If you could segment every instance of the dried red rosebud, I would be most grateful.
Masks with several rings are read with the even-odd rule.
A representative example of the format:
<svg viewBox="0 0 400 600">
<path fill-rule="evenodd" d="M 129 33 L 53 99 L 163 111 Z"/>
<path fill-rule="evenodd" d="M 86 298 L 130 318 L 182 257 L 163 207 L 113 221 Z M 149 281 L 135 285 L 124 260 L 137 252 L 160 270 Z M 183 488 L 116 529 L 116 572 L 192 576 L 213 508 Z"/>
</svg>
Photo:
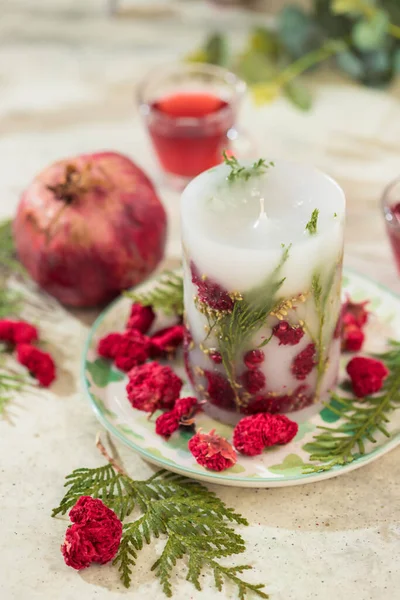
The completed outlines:
<svg viewBox="0 0 400 600">
<path fill-rule="evenodd" d="M 179 398 L 175 403 L 173 411 L 178 415 L 179 419 L 185 417 L 187 418 L 191 416 L 198 407 L 198 403 L 197 398 L 193 397 L 187 397 L 183 398 Z"/>
<path fill-rule="evenodd" d="M 369 302 L 368 300 L 363 302 L 356 303 L 351 301 L 352 300 L 348 297 L 346 301 L 342 307 L 342 317 L 344 325 L 350 324 L 354 324 L 361 328 L 367 323 L 369 312 L 365 307 Z"/>
<path fill-rule="evenodd" d="M 101 338 L 98 344 L 97 351 L 100 356 L 106 359 L 114 360 L 117 354 L 123 335 L 122 333 L 111 333 Z"/>
<path fill-rule="evenodd" d="M 126 329 L 134 329 L 139 331 L 144 334 L 147 333 L 154 321 L 156 316 L 151 306 L 143 306 L 138 303 L 134 303 L 131 308 L 130 316 L 127 323 Z"/>
<path fill-rule="evenodd" d="M 221 364 L 222 362 L 222 355 L 217 351 L 211 351 L 209 355 L 210 359 L 216 364 Z"/>
<path fill-rule="evenodd" d="M 311 343 L 305 347 L 306 348 L 295 357 L 292 363 L 291 370 L 296 379 L 300 380 L 304 380 L 312 370 L 316 364 L 315 357 L 316 349 L 315 344 Z"/>
<path fill-rule="evenodd" d="M 259 392 L 264 388 L 266 384 L 266 380 L 265 376 L 263 372 L 257 369 L 253 369 L 245 372 L 241 376 L 241 381 L 245 389 L 251 394 L 255 394 Z"/>
<path fill-rule="evenodd" d="M 267 412 L 272 414 L 299 410 L 313 403 L 313 396 L 310 392 L 309 386 L 302 384 L 295 389 L 291 394 L 280 395 L 280 396 L 266 394 L 257 396 L 249 402 L 246 408 L 246 412 L 249 414 L 253 414 L 261 412 Z"/>
<path fill-rule="evenodd" d="M 12 344 L 30 344 L 38 340 L 38 331 L 36 327 L 24 321 L 13 321 L 15 320 L 2 319 L 0 322 L 0 341 L 8 342 Z"/>
<path fill-rule="evenodd" d="M 126 387 L 129 400 L 134 408 L 152 413 L 159 409 L 172 409 L 176 400 L 179 396 L 182 385 L 181 379 L 167 366 L 163 366 L 156 362 L 151 362 L 133 368 L 129 373 L 129 382 Z"/>
<path fill-rule="evenodd" d="M 354 393 L 357 397 L 361 398 L 378 392 L 382 387 L 384 379 L 388 376 L 389 372 L 385 365 L 380 361 L 375 359 L 364 357 L 354 357 L 348 364 L 346 368 L 351 380 Z"/>
<path fill-rule="evenodd" d="M 202 277 L 199 272 L 195 264 L 192 261 L 190 265 L 192 277 L 192 281 L 197 287 L 199 300 L 215 310 L 226 312 L 232 311 L 234 304 L 234 302 L 226 290 L 225 290 L 217 283 L 207 277 Z"/>
<path fill-rule="evenodd" d="M 149 338 L 137 330 L 127 330 L 122 336 L 119 342 L 115 358 L 115 365 L 125 373 L 134 367 L 143 363 L 149 358 L 151 345 Z"/>
<path fill-rule="evenodd" d="M 185 330 L 185 326 L 181 325 L 175 325 L 156 332 L 150 339 L 151 343 L 151 355 L 154 357 L 161 356 L 165 354 L 173 354 L 176 350 L 183 342 Z"/>
<path fill-rule="evenodd" d="M 204 371 L 204 375 L 208 382 L 207 391 L 212 402 L 216 405 L 223 408 L 231 408 L 235 406 L 234 399 L 234 392 L 229 382 L 222 374 L 208 371 Z"/>
<path fill-rule="evenodd" d="M 237 460 L 237 456 L 235 451 L 231 444 L 225 439 L 216 434 L 214 429 L 207 434 L 199 432 L 191 438 L 188 444 L 188 448 L 196 460 L 198 464 L 211 470 L 218 471 L 222 471 L 233 466 Z"/>
<path fill-rule="evenodd" d="M 258 366 L 264 362 L 265 356 L 264 352 L 260 349 L 256 349 L 247 352 L 244 357 L 244 363 L 248 369 L 256 369 Z"/>
<path fill-rule="evenodd" d="M 240 420 L 233 432 L 233 443 L 236 449 L 242 454 L 249 456 L 254 456 L 262 453 L 266 445 L 264 440 L 263 429 L 265 422 L 264 414 L 251 415 Z"/>
<path fill-rule="evenodd" d="M 264 424 L 263 435 L 266 446 L 269 446 L 277 444 L 287 444 L 297 435 L 298 429 L 298 424 L 282 414 L 271 414 Z"/>
<path fill-rule="evenodd" d="M 291 326 L 288 322 L 284 321 L 280 321 L 273 329 L 273 335 L 279 339 L 279 345 L 297 345 L 304 335 L 304 331 L 301 326 L 297 327 Z"/>
<path fill-rule="evenodd" d="M 49 387 L 54 380 L 56 375 L 55 372 L 55 364 L 50 354 L 46 353 L 31 345 L 27 344 L 19 344 L 17 347 L 17 358 L 20 363 L 27 368 L 33 377 L 37 379 L 40 384 L 44 387 Z"/>
<path fill-rule="evenodd" d="M 356 352 L 360 351 L 363 345 L 365 338 L 364 334 L 360 327 L 356 324 L 352 324 L 350 325 L 346 325 L 343 327 L 342 338 L 342 350 L 349 352 Z"/>
<path fill-rule="evenodd" d="M 70 519 L 74 524 L 67 529 L 64 542 L 61 548 L 64 557 L 65 563 L 75 569 L 80 570 L 86 568 L 92 563 L 105 564 L 114 558 L 118 550 L 122 534 L 122 524 L 114 512 L 110 509 L 99 499 L 94 499 L 89 496 L 81 496 L 69 514 Z"/>
<path fill-rule="evenodd" d="M 174 410 L 161 414 L 156 420 L 156 426 L 155 430 L 158 435 L 168 438 L 179 428 L 180 418 L 178 414 Z"/>
</svg>

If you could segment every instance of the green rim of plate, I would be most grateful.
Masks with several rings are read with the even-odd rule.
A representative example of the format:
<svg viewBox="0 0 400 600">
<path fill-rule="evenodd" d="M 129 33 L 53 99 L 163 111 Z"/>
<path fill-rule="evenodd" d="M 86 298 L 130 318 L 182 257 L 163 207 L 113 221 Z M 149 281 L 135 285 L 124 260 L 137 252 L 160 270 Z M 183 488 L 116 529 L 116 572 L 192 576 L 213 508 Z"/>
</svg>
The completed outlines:
<svg viewBox="0 0 400 600">
<path fill-rule="evenodd" d="M 352 471 L 370 462 L 378 455 L 383 455 L 396 447 L 400 442 L 400 432 L 391 437 L 384 445 L 374 449 L 367 454 L 356 458 L 352 462 L 342 466 L 337 465 L 328 471 L 297 475 L 286 476 L 281 480 L 269 477 L 262 477 L 252 478 L 236 475 L 222 475 L 206 470 L 202 473 L 195 471 L 190 468 L 172 463 L 167 459 L 152 454 L 121 434 L 119 430 L 108 420 L 99 407 L 91 391 L 89 382 L 86 375 L 87 356 L 92 344 L 92 340 L 100 326 L 108 316 L 116 304 L 120 303 L 121 295 L 108 305 L 96 319 L 90 328 L 88 336 L 84 346 L 80 372 L 81 380 L 84 390 L 88 396 L 93 410 L 102 425 L 123 443 L 151 462 L 171 471 L 185 473 L 188 477 L 207 480 L 213 480 L 217 483 L 223 484 L 228 481 L 247 484 L 252 483 L 253 487 L 260 487 L 259 484 L 268 483 L 275 487 L 282 486 L 291 481 L 301 481 L 305 483 L 334 477 L 341 473 Z M 350 268 L 346 268 L 343 273 L 344 277 L 349 273 L 372 284 L 400 302 L 400 295 L 373 279 Z M 156 277 L 151 277 L 141 284 L 142 285 Z"/>
</svg>

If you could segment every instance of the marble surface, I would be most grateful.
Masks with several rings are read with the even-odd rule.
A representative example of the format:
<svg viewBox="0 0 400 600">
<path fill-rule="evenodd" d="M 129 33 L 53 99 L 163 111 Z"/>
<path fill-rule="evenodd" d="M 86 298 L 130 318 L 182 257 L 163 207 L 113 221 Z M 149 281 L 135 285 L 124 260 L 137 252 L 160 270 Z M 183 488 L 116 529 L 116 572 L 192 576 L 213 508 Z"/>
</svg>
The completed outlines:
<svg viewBox="0 0 400 600">
<path fill-rule="evenodd" d="M 79 152 L 108 148 L 124 151 L 151 173 L 158 184 L 170 218 L 168 257 L 171 264 L 179 258 L 178 196 L 164 189 L 134 104 L 134 86 L 150 67 L 176 59 L 199 42 L 216 15 L 198 2 L 173 2 L 157 16 L 157 3 L 129 4 L 125 17 L 107 19 L 104 3 L 93 0 L 40 0 L 0 0 L 0 217 L 14 214 L 19 194 L 35 173 L 53 160 Z M 152 551 L 146 548 L 137 565 L 131 591 L 123 589 L 112 566 L 93 567 L 78 574 L 64 565 L 59 549 L 67 523 L 65 519 L 51 520 L 50 513 L 61 497 L 64 476 L 76 467 L 101 465 L 102 459 L 93 445 L 98 424 L 79 386 L 80 353 L 93 313 L 71 314 L 59 307 L 50 313 L 27 314 L 38 319 L 44 336 L 62 369 L 53 388 L 36 396 L 19 396 L 11 406 L 10 421 L 0 421 L 0 596 L 1 600 L 52 599 L 115 599 L 127 595 L 138 599 L 163 597 L 158 583 L 148 569 Z M 322 483 L 284 489 L 259 490 L 213 487 L 218 494 L 248 518 L 251 525 L 242 532 L 249 547 L 242 560 L 255 566 L 248 578 L 265 581 L 272 600 L 334 599 L 383 600 L 396 597 L 400 586 L 400 571 L 397 557 L 400 540 L 400 452 L 399 448 L 363 469 Z M 312 82 L 316 101 L 312 113 L 298 113 L 283 100 L 257 110 L 247 100 L 240 121 L 255 145 L 255 154 L 273 158 L 283 156 L 316 164 L 339 181 L 348 197 L 346 263 L 400 293 L 400 284 L 385 235 L 379 202 L 383 188 L 400 170 L 400 110 L 399 89 L 386 93 L 363 89 L 327 74 Z M 203 592 L 197 592 L 185 582 L 183 569 L 176 581 L 177 600 L 217 598 L 209 578 L 204 576 Z M 124 447 L 119 447 L 126 469 L 136 477 L 147 476 L 153 469 Z M 237 45 L 244 34 L 246 23 L 258 17 L 226 13 L 220 27 L 231 28 Z M 229 587 L 219 597 L 235 598 Z M 145 14 L 151 9 L 156 15 L 151 21 Z"/>
</svg>

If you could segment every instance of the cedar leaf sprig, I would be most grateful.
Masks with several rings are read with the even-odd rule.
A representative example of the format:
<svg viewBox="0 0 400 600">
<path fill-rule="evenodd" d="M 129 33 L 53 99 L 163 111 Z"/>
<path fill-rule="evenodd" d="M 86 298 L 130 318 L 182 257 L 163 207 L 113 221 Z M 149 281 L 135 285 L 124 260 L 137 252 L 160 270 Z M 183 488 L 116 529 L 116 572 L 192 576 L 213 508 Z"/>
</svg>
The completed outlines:
<svg viewBox="0 0 400 600">
<path fill-rule="evenodd" d="M 341 419 L 341 423 L 336 427 L 318 427 L 322 431 L 313 437 L 313 441 L 305 445 L 304 449 L 310 453 L 310 460 L 321 464 L 306 464 L 303 473 L 310 473 L 327 471 L 338 465 L 346 465 L 365 453 L 365 440 L 376 443 L 375 435 L 379 432 L 390 438 L 386 425 L 389 421 L 389 414 L 396 409 L 400 408 L 400 342 L 390 340 L 388 352 L 375 356 L 385 363 L 389 373 L 379 394 L 364 398 L 362 404 L 356 398 L 347 398 L 333 393 L 331 403 L 326 406 Z"/>
<path fill-rule="evenodd" d="M 261 158 L 257 161 L 255 161 L 251 167 L 245 167 L 240 164 L 236 157 L 227 155 L 226 151 L 223 151 L 223 156 L 225 164 L 230 167 L 230 172 L 227 177 L 229 182 L 233 182 L 239 180 L 248 181 L 251 177 L 263 175 L 269 168 L 274 166 L 273 162 L 266 163 L 266 160 Z"/>
<path fill-rule="evenodd" d="M 199 591 L 201 587 L 200 579 L 203 569 L 208 568 L 213 574 L 216 587 L 220 592 L 225 579 L 235 585 L 240 599 L 244 600 L 251 591 L 261 598 L 268 598 L 261 584 L 253 584 L 242 579 L 239 574 L 252 567 L 245 565 L 226 567 L 219 563 L 219 559 L 241 553 L 245 550 L 245 543 L 241 535 L 234 531 L 231 524 L 248 525 L 247 520 L 227 506 L 215 494 L 199 483 L 177 474 L 165 471 L 159 471 L 147 480 L 135 481 L 113 463 L 93 469 L 85 468 L 77 469 L 67 476 L 65 485 L 68 489 L 59 506 L 53 510 L 52 516 L 66 513 L 83 494 L 100 499 L 122 519 L 130 515 L 135 507 L 142 513 L 135 521 L 124 524 L 121 542 L 113 564 L 117 565 L 123 584 L 129 588 L 139 552 L 143 547 L 161 536 L 167 537 L 164 549 L 151 568 L 159 579 L 166 597 L 172 597 L 171 577 L 180 559 L 187 559 L 187 578 Z"/>
<path fill-rule="evenodd" d="M 165 271 L 159 278 L 156 285 L 150 289 L 138 292 L 134 291 L 125 292 L 125 295 L 133 301 L 139 303 L 144 306 L 152 306 L 155 310 L 159 310 L 168 315 L 182 315 L 184 310 L 183 301 L 183 278 L 181 274 L 170 271 Z"/>
<path fill-rule="evenodd" d="M 310 235 L 315 235 L 317 232 L 317 226 L 319 214 L 319 209 L 314 209 L 311 215 L 311 217 L 305 227 L 305 230 L 309 232 Z"/>
</svg>

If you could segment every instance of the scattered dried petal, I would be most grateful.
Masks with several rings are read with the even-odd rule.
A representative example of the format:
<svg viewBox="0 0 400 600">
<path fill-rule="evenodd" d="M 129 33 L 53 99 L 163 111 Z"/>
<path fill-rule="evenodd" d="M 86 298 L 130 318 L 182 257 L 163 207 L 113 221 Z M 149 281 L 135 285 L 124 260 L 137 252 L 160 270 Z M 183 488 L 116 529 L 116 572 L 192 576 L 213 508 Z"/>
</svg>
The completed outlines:
<svg viewBox="0 0 400 600">
<path fill-rule="evenodd" d="M 130 316 L 127 323 L 126 328 L 129 329 L 134 329 L 139 331 L 144 334 L 147 333 L 154 321 L 156 316 L 151 306 L 143 306 L 138 303 L 134 303 L 131 308 Z"/>
<path fill-rule="evenodd" d="M 236 449 L 242 454 L 249 456 L 253 456 L 261 454 L 265 447 L 265 443 L 263 433 L 263 428 L 265 421 L 264 413 L 262 413 L 242 418 L 236 426 L 233 433 L 233 443 Z"/>
<path fill-rule="evenodd" d="M 127 372 L 134 367 L 143 363 L 149 358 L 150 352 L 150 339 L 139 331 L 131 329 L 125 332 L 122 336 L 118 345 L 117 352 L 115 358 L 115 365 L 123 371 Z"/>
<path fill-rule="evenodd" d="M 185 325 L 176 325 L 162 329 L 157 332 L 150 338 L 151 344 L 151 355 L 154 357 L 171 354 L 175 352 L 178 347 L 183 343 L 185 329 Z"/>
<path fill-rule="evenodd" d="M 230 443 L 226 439 L 221 437 L 213 430 L 206 434 L 199 432 L 192 437 L 188 444 L 188 448 L 198 463 L 206 468 L 216 471 L 222 471 L 233 466 L 237 460 L 236 452 Z"/>
<path fill-rule="evenodd" d="M 100 356 L 106 359 L 114 360 L 116 356 L 121 342 L 123 338 L 123 333 L 111 333 L 101 338 L 98 344 L 97 351 Z"/>
<path fill-rule="evenodd" d="M 49 387 L 55 378 L 55 365 L 51 355 L 29 344 L 19 344 L 17 347 L 17 358 L 20 363 L 27 368 L 34 378 L 36 378 L 43 387 Z"/>
<path fill-rule="evenodd" d="M 156 426 L 155 430 L 158 435 L 168 438 L 179 428 L 180 418 L 178 414 L 174 410 L 163 413 L 156 420 Z"/>
<path fill-rule="evenodd" d="M 64 542 L 61 548 L 66 564 L 78 570 L 84 569 L 94 562 L 104 564 L 113 559 L 117 552 L 122 535 L 122 524 L 114 512 L 110 509 L 99 499 L 94 499 L 89 496 L 81 496 L 68 515 L 74 524 L 67 529 Z"/>
<path fill-rule="evenodd" d="M 151 362 L 135 367 L 128 374 L 129 378 L 129 382 L 126 387 L 129 400 L 134 408 L 152 413 L 159 409 L 172 409 L 176 400 L 179 396 L 182 385 L 181 379 L 167 366 L 163 366 L 156 362 Z"/>
<path fill-rule="evenodd" d="M 382 387 L 385 378 L 388 376 L 389 372 L 384 363 L 378 360 L 366 357 L 354 357 L 348 364 L 346 368 L 351 380 L 354 393 L 357 397 L 361 398 L 378 392 Z"/>
</svg>

